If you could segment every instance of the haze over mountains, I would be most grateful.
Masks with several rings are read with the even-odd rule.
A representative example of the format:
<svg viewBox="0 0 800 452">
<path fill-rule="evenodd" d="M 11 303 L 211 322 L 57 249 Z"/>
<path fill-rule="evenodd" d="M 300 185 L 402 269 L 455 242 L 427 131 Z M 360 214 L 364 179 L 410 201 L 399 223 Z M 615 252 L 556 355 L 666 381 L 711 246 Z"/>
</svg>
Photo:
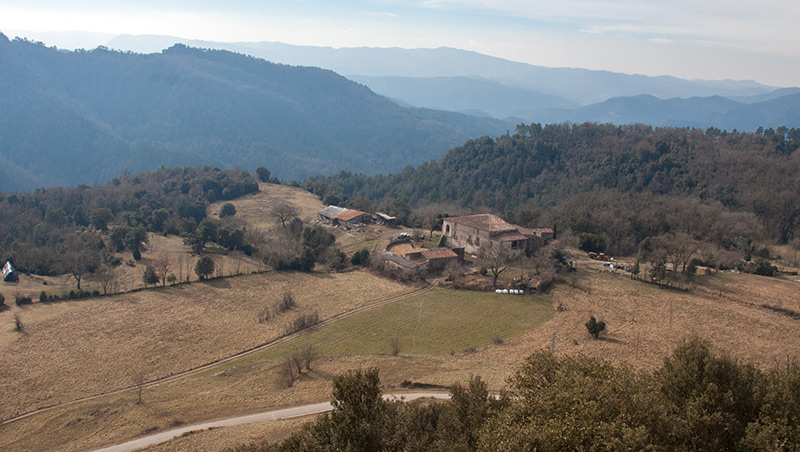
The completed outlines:
<svg viewBox="0 0 800 452">
<path fill-rule="evenodd" d="M 144 55 L 106 50 L 66 52 L 22 40 L 10 41 L 0 34 L 0 190 L 14 190 L 48 186 L 103 182 L 126 171 L 137 172 L 162 166 L 209 165 L 225 168 L 266 166 L 281 179 L 301 179 L 314 174 L 328 174 L 345 169 L 373 174 L 391 172 L 438 157 L 471 137 L 503 133 L 514 126 L 498 120 L 445 112 L 405 108 L 329 70 L 281 65 L 225 51 L 205 51 L 177 45 L 161 53 Z"/>
<path fill-rule="evenodd" d="M 0 36 L 0 190 L 30 189 L 43 186 L 104 182 L 125 171 L 137 172 L 163 166 L 204 165 L 251 170 L 262 164 L 282 179 L 298 179 L 345 170 L 370 174 L 398 172 L 405 167 L 438 158 L 470 138 L 500 135 L 522 122 L 558 123 L 565 122 L 629 123 L 752 131 L 759 127 L 800 126 L 800 88 L 774 88 L 749 81 L 691 81 L 670 77 L 650 77 L 580 69 L 544 68 L 451 48 L 426 49 L 332 48 L 294 46 L 278 43 L 214 43 L 159 36 L 118 36 L 109 42 L 110 48 L 158 52 L 145 54 L 100 49 L 70 52 L 19 39 L 11 41 Z M 173 43 L 182 41 L 201 48 L 226 48 L 236 52 L 202 50 Z"/>
<path fill-rule="evenodd" d="M 461 112 L 516 121 L 550 123 L 595 121 L 619 124 L 642 122 L 660 126 L 712 127 L 753 131 L 758 127 L 800 126 L 800 88 L 778 89 L 751 81 L 732 81 L 685 80 L 669 76 L 652 77 L 572 68 L 550 68 L 515 62 L 468 51 L 444 47 L 435 49 L 369 48 L 341 48 L 297 46 L 274 42 L 228 43 L 189 40 L 163 36 L 119 36 L 108 42 L 114 48 L 143 52 L 159 51 L 177 41 L 202 48 L 220 48 L 252 55 L 285 64 L 316 66 L 332 70 L 369 87 L 374 91 L 405 105 Z"/>
</svg>

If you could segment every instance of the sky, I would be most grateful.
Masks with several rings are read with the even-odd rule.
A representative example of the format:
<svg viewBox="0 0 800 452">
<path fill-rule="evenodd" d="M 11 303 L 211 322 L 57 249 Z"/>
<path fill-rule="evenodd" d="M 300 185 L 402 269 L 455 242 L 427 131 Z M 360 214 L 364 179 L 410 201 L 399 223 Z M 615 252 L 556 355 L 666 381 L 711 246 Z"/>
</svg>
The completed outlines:
<svg viewBox="0 0 800 452">
<path fill-rule="evenodd" d="M 158 0 L 0 0 L 0 31 L 10 37 L 25 37 L 62 48 L 90 48 L 107 43 L 115 34 L 152 34 L 221 42 L 277 41 L 290 44 L 337 47 L 388 47 L 419 48 L 454 47 L 536 65 L 552 67 L 574 67 L 646 75 L 670 75 L 689 79 L 726 80 L 754 80 L 771 86 L 800 86 L 800 0 L 485 0 L 345 0 L 337 1 L 299 0 Z M 89 32 L 80 34 L 60 32 Z"/>
</svg>

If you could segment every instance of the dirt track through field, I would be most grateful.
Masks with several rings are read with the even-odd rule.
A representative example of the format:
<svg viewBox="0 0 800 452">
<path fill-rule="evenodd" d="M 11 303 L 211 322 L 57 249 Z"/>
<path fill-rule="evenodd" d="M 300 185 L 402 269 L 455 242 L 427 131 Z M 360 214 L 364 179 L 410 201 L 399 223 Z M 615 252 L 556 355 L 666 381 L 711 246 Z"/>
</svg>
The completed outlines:
<svg viewBox="0 0 800 452">
<path fill-rule="evenodd" d="M 120 444 L 94 450 L 93 452 L 128 452 L 167 441 L 187 433 L 222 427 L 226 427 L 278 420 L 289 419 L 328 412 L 333 409 L 331 402 L 320 403 L 298 406 L 241 416 L 215 421 L 211 421 L 166 431 L 143 437 Z M 446 400 L 450 398 L 449 393 L 409 393 L 386 394 L 382 397 L 388 400 L 401 399 L 405 401 L 411 401 L 421 398 L 432 398 Z"/>
<path fill-rule="evenodd" d="M 149 381 L 143 384 L 142 388 L 152 387 L 194 375 L 237 360 L 259 352 L 269 348 L 277 346 L 309 333 L 337 321 L 367 310 L 387 305 L 396 302 L 427 292 L 435 287 L 435 282 L 424 287 L 404 294 L 387 298 L 377 302 L 336 315 L 321 321 L 313 326 L 297 332 L 287 335 L 233 355 L 194 368 L 186 371 Z M 140 389 L 136 384 L 118 389 L 76 399 L 70 401 L 41 408 L 1 421 L 0 426 L 8 424 L 56 408 L 75 404 L 107 396 Z"/>
</svg>

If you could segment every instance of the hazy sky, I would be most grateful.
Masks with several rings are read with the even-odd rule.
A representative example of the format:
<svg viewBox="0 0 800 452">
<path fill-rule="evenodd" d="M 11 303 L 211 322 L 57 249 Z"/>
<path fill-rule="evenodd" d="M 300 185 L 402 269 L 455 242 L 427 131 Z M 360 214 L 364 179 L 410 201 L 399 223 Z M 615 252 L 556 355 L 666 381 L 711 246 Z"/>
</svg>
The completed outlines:
<svg viewBox="0 0 800 452">
<path fill-rule="evenodd" d="M 370 46 L 415 48 L 449 46 L 543 66 L 600 69 L 620 72 L 708 79 L 750 79 L 777 86 L 800 86 L 800 0 L 546 0 L 344 0 L 340 1 L 294 0 L 273 1 L 241 0 L 134 0 L 0 0 L 0 30 L 11 37 L 21 35 L 63 48 L 92 47 L 107 42 L 110 36 L 95 36 L 78 41 L 44 32 L 82 31 L 109 34 L 155 34 L 213 41 L 278 41 L 292 44 L 340 47 Z"/>
</svg>

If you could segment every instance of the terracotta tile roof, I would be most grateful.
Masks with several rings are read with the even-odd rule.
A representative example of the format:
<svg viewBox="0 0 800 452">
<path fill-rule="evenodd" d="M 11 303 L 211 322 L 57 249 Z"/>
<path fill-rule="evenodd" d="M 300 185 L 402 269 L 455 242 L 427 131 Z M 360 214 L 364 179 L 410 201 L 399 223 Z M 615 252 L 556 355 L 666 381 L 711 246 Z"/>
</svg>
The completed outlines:
<svg viewBox="0 0 800 452">
<path fill-rule="evenodd" d="M 337 215 L 336 216 L 335 218 L 341 221 L 349 221 L 353 219 L 362 215 L 365 215 L 365 213 L 357 210 L 349 209 Z"/>
<path fill-rule="evenodd" d="M 408 269 L 417 269 L 418 267 L 417 265 L 411 262 L 400 256 L 398 256 L 390 252 L 382 252 L 383 256 L 388 260 L 393 262 L 396 264 Z"/>
<path fill-rule="evenodd" d="M 522 240 L 527 240 L 528 237 L 515 230 L 513 231 L 509 231 L 500 233 L 492 237 L 493 240 L 497 240 L 505 242 L 509 241 Z"/>
<path fill-rule="evenodd" d="M 332 205 L 329 206 L 319 211 L 319 215 L 323 216 L 327 218 L 333 218 L 338 215 L 342 213 L 347 211 L 348 209 Z"/>
<path fill-rule="evenodd" d="M 450 249 L 434 249 L 430 250 L 424 251 L 421 254 L 427 259 L 439 259 L 452 258 L 456 258 L 459 256 L 455 252 Z"/>
<path fill-rule="evenodd" d="M 492 214 L 479 214 L 467 216 L 448 218 L 444 219 L 456 224 L 460 224 L 480 230 L 487 231 L 491 233 L 496 232 L 511 231 L 515 231 L 516 227 L 502 219 Z"/>
</svg>

